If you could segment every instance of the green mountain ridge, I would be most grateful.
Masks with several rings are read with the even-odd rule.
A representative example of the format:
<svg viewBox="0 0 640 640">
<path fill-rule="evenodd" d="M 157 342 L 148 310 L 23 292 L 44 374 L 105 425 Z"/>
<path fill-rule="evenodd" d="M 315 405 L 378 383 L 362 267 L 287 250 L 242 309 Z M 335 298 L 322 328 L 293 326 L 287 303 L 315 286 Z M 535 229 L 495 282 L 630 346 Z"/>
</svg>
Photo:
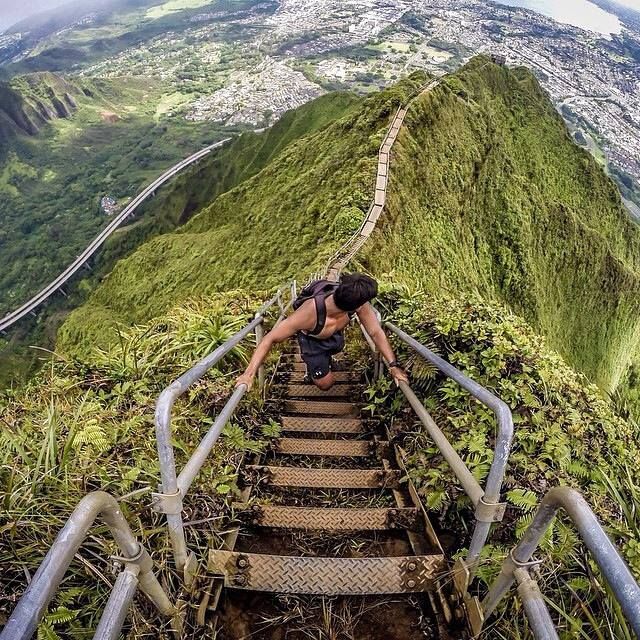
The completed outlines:
<svg viewBox="0 0 640 640">
<path fill-rule="evenodd" d="M 640 233 L 623 208 L 616 188 L 587 153 L 573 143 L 562 121 L 532 74 L 524 69 L 509 70 L 477 57 L 435 90 L 418 98 L 412 105 L 393 153 L 388 206 L 359 261 L 367 270 L 398 282 L 416 284 L 432 295 L 468 296 L 472 292 L 510 307 L 524 318 L 576 367 L 609 392 L 616 387 L 637 353 L 640 336 Z M 87 359 L 93 344 L 107 345 L 115 339 L 115 325 L 145 322 L 191 296 L 239 288 L 268 289 L 292 277 L 302 278 L 320 266 L 359 224 L 371 198 L 377 151 L 392 113 L 426 81 L 419 74 L 364 100 L 320 130 L 293 141 L 271 156 L 260 171 L 216 198 L 180 230 L 157 237 L 120 262 L 83 307 L 72 313 L 58 335 L 61 350 Z"/>
<path fill-rule="evenodd" d="M 629 221 L 616 188 L 591 157 L 575 145 L 542 89 L 527 70 L 502 68 L 478 57 L 435 89 L 413 99 L 393 150 L 387 205 L 375 231 L 350 268 L 368 270 L 380 279 L 379 305 L 389 319 L 505 401 L 513 413 L 514 441 L 501 495 L 506 504 L 505 521 L 495 525 L 477 568 L 474 590 L 482 599 L 510 549 L 531 521 L 536 504 L 551 486 L 566 485 L 582 492 L 638 577 L 640 573 L 640 484 L 638 423 L 622 418 L 620 407 L 603 393 L 616 387 L 638 353 L 640 230 Z M 175 580 L 166 529 L 149 508 L 148 491 L 158 486 L 159 466 L 152 431 L 157 397 L 171 381 L 250 322 L 268 291 L 292 277 L 308 278 L 360 224 L 371 200 L 379 147 L 394 113 L 425 85 L 425 75 L 417 74 L 367 99 L 347 94 L 330 94 L 285 115 L 274 127 L 260 134 L 245 134 L 180 177 L 147 208 L 144 219 L 109 244 L 105 264 L 130 250 L 139 240 L 165 230 L 119 261 L 82 307 L 71 314 L 58 334 L 58 355 L 21 388 L 0 393 L 0 413 L 7 428 L 0 430 L 0 494 L 6 507 L 6 535 L 1 537 L 0 616 L 6 618 L 67 516 L 88 489 L 104 489 L 122 497 L 123 513 L 157 564 L 163 585 Z M 394 441 L 406 451 L 406 472 L 447 538 L 448 560 L 468 546 L 474 511 L 437 448 L 388 377 L 372 379 L 373 358 L 353 326 L 346 353 L 367 382 L 365 413 L 393 427 Z M 554 520 L 540 545 L 537 575 L 561 637 L 631 638 L 630 627 L 566 518 Z M 264 449 L 281 431 L 260 393 L 247 394 L 191 489 L 189 547 L 210 549 L 237 520 L 229 498 L 239 496 L 238 469 L 245 454 Z M 440 374 L 397 340 L 394 348 L 410 374 L 412 388 L 482 486 L 494 457 L 495 415 L 452 380 Z M 230 352 L 176 405 L 172 429 L 178 468 L 182 468 L 228 398 L 253 349 L 248 339 Z M 71 616 L 54 630 L 74 638 L 92 634 L 111 587 L 75 562 L 41 629 L 65 606 Z M 519 600 L 508 597 L 483 633 L 488 638 L 530 638 Z M 148 635 L 154 620 L 138 626 L 134 618 L 124 635 L 133 639 Z M 100 554 L 111 548 L 98 530 L 92 540 Z M 288 628 L 290 618 L 276 617 L 277 634 Z M 639 388 L 635 367 L 627 377 Z M 273 353 L 266 365 L 270 370 L 280 354 Z"/>
<path fill-rule="evenodd" d="M 40 72 L 14 78 L 10 83 L 0 83 L 0 144 L 20 134 L 31 136 L 37 135 L 44 125 L 56 119 L 70 117 L 77 108 L 77 97 L 83 95 L 90 95 L 90 91 L 77 83 L 50 72 Z"/>
</svg>

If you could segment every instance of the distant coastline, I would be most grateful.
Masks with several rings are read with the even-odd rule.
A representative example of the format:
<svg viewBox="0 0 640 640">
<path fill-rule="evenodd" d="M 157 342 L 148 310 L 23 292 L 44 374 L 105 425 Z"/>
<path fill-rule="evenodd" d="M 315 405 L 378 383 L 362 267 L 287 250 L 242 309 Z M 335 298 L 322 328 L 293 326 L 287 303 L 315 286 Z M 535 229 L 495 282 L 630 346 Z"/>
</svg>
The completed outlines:
<svg viewBox="0 0 640 640">
<path fill-rule="evenodd" d="M 559 22 L 606 35 L 612 35 L 619 34 L 623 28 L 618 16 L 588 0 L 565 0 L 558 2 L 551 0 L 494 0 L 499 4 L 528 9 L 542 14 Z"/>
</svg>

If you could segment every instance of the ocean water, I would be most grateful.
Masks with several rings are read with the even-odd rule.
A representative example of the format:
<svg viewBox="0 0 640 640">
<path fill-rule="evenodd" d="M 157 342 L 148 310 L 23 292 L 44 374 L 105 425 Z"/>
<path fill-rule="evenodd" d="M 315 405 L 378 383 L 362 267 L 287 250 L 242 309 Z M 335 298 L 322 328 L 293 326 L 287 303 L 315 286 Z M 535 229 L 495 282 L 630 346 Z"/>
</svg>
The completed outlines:
<svg viewBox="0 0 640 640">
<path fill-rule="evenodd" d="M 527 8 L 547 16 L 559 22 L 575 26 L 607 35 L 621 33 L 621 24 L 617 16 L 609 13 L 587 0 L 496 0 L 499 4 Z"/>
</svg>

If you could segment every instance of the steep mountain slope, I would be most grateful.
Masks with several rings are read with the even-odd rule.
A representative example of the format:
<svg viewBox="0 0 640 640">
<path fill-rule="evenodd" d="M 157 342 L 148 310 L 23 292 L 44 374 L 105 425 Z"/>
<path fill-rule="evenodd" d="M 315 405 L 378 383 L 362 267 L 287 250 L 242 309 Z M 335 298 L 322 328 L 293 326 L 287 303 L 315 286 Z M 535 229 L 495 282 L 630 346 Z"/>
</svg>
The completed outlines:
<svg viewBox="0 0 640 640">
<path fill-rule="evenodd" d="M 291 137 L 298 131 L 314 131 L 313 122 L 325 118 L 308 111 L 309 107 L 323 114 L 332 104 L 333 121 L 319 130 L 288 144 L 283 134 L 265 132 L 265 145 L 256 137 L 255 155 L 250 150 L 245 157 L 248 175 L 252 166 L 259 166 L 275 153 L 275 157 L 260 172 L 221 196 L 177 232 L 155 238 L 118 265 L 82 308 L 71 314 L 60 333 L 60 346 L 73 351 L 85 351 L 97 342 L 103 344 L 114 336 L 109 331 L 116 322 L 131 324 L 158 315 L 178 301 L 197 294 L 241 287 L 264 289 L 281 283 L 284 278 L 305 273 L 323 263 L 335 247 L 357 227 L 369 203 L 371 177 L 374 171 L 378 148 L 392 112 L 425 81 L 421 75 L 363 101 L 357 109 L 341 93 L 304 108 L 298 116 L 291 116 L 291 126 L 282 128 Z"/>
<path fill-rule="evenodd" d="M 4 143 L 9 139 L 19 134 L 28 135 L 36 135 L 45 124 L 55 119 L 69 117 L 77 108 L 76 100 L 79 95 L 83 95 L 84 91 L 80 86 L 52 73 L 34 73 L 16 78 L 10 83 L 0 83 L 0 143 Z"/>
<path fill-rule="evenodd" d="M 633 356 L 640 338 L 640 231 L 622 207 L 616 188 L 588 154 L 572 143 L 561 120 L 532 76 L 523 69 L 509 71 L 478 59 L 454 76 L 439 90 L 425 95 L 413 104 L 395 150 L 388 209 L 379 226 L 378 234 L 364 251 L 363 263 L 377 273 L 392 271 L 399 281 L 419 285 L 434 294 L 442 290 L 458 294 L 477 291 L 486 297 L 496 296 L 525 318 L 577 367 L 608 391 L 616 387 Z"/>
<path fill-rule="evenodd" d="M 508 70 L 478 57 L 438 88 L 414 101 L 393 154 L 389 206 L 360 261 L 377 275 L 392 272 L 395 280 L 420 286 L 433 295 L 465 296 L 474 291 L 487 299 L 503 301 L 549 338 L 551 344 L 605 389 L 614 389 L 636 350 L 640 334 L 640 234 L 623 209 L 617 191 L 595 162 L 572 142 L 562 122 L 532 75 L 524 69 Z M 321 263 L 359 221 L 370 200 L 376 150 L 393 110 L 425 81 L 415 77 L 362 102 L 362 106 L 320 131 L 290 144 L 256 175 L 217 199 L 177 233 L 156 238 L 117 266 L 85 307 L 72 314 L 60 333 L 60 347 L 86 356 L 92 343 L 110 341 L 109 330 L 117 321 L 129 324 L 146 320 L 196 293 L 244 287 L 271 287 L 291 276 L 303 277 Z"/>
</svg>

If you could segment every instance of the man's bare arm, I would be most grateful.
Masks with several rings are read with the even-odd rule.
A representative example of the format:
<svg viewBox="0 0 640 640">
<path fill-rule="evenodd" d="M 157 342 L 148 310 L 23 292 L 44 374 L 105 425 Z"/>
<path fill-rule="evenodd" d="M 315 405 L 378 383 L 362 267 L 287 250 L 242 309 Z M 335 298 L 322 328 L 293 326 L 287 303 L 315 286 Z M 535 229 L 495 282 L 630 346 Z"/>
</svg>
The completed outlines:
<svg viewBox="0 0 640 640">
<path fill-rule="evenodd" d="M 299 331 L 315 327 L 315 309 L 311 307 L 307 302 L 302 307 L 276 325 L 270 332 L 265 335 L 263 339 L 257 347 L 245 371 L 236 381 L 236 385 L 245 384 L 250 388 L 260 366 L 266 358 L 274 344 L 281 343 L 295 335 Z"/>
<path fill-rule="evenodd" d="M 396 356 L 386 335 L 371 304 L 367 303 L 358 309 L 357 314 L 366 332 L 370 336 L 379 352 L 388 363 L 396 361 Z M 391 375 L 398 381 L 401 380 L 408 383 L 408 378 L 405 372 L 398 367 L 390 368 Z"/>
</svg>

